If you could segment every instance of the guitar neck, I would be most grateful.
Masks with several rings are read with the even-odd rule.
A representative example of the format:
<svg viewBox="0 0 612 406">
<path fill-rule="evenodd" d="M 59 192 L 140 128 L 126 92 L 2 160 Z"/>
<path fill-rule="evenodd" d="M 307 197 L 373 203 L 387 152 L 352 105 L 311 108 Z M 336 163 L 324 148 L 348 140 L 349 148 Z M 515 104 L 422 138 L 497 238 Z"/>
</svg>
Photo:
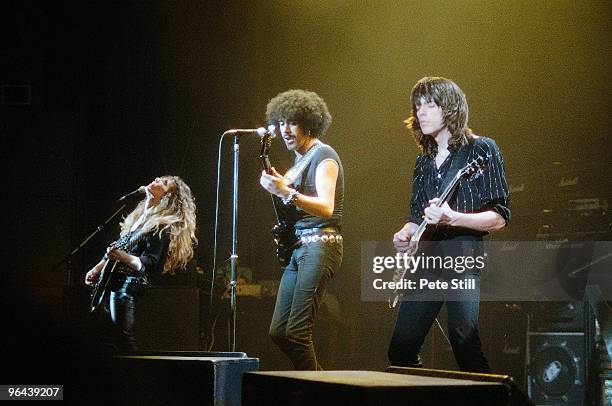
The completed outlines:
<svg viewBox="0 0 612 406">
<path fill-rule="evenodd" d="M 455 176 L 453 179 L 442 192 L 437 203 L 436 202 L 436 207 L 440 207 L 445 203 L 447 203 L 455 190 L 459 184 L 460 178 L 459 176 Z"/>
<path fill-rule="evenodd" d="M 455 176 L 452 181 L 448 184 L 441 194 L 440 194 L 438 202 L 436 203 L 436 207 L 441 207 L 445 203 L 447 203 L 455 190 L 459 184 L 460 178 L 459 176 Z M 413 241 L 418 241 L 421 237 L 427 226 L 427 221 L 423 220 L 413 235 Z"/>
<path fill-rule="evenodd" d="M 281 217 L 280 213 L 282 213 L 285 207 L 283 202 L 282 202 L 281 198 L 271 193 L 270 194 L 277 223 L 280 222 Z M 262 161 L 262 165 L 264 170 L 267 174 L 272 174 L 271 168 L 271 164 L 267 155 L 261 155 L 260 157 Z"/>
</svg>

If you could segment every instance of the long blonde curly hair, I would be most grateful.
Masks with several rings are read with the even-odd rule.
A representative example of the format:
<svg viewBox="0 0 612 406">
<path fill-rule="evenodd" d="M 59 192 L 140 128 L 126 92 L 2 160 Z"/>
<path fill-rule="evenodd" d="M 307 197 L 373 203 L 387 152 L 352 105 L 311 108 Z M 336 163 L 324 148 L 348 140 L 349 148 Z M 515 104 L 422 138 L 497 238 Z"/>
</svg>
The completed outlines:
<svg viewBox="0 0 612 406">
<path fill-rule="evenodd" d="M 180 177 L 167 175 L 160 178 L 168 180 L 169 189 L 159 203 L 147 213 L 142 225 L 140 225 L 140 233 L 159 233 L 160 237 L 163 230 L 169 230 L 170 236 L 170 243 L 162 274 L 174 275 L 176 269 L 184 269 L 189 261 L 193 258 L 194 248 L 198 242 L 196 235 L 196 209 L 195 200 L 189 187 Z M 139 203 L 135 209 L 127 216 L 121 224 L 121 235 L 127 234 L 136 220 L 141 217 L 145 211 L 146 199 Z"/>
</svg>

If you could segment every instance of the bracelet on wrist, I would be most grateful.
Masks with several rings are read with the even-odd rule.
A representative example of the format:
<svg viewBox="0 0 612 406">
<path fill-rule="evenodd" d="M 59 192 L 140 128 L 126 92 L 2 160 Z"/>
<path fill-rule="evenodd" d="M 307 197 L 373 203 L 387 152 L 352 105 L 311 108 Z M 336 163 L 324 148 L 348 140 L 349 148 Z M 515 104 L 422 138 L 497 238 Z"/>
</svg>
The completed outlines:
<svg viewBox="0 0 612 406">
<path fill-rule="evenodd" d="M 282 200 L 285 205 L 294 204 L 295 204 L 296 201 L 298 197 L 299 193 L 298 191 L 294 189 L 290 189 L 289 193 L 286 197 L 282 198 Z"/>
</svg>

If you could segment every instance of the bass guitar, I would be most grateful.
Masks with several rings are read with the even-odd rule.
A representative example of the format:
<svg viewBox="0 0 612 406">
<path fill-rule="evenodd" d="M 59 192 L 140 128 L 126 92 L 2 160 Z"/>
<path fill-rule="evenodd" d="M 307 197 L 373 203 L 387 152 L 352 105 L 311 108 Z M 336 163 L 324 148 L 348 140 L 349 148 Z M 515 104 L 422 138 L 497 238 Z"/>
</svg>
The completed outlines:
<svg viewBox="0 0 612 406">
<path fill-rule="evenodd" d="M 467 179 L 477 173 L 482 173 L 488 163 L 489 157 L 479 155 L 471 161 L 465 166 L 459 170 L 442 192 L 435 207 L 440 207 L 449 201 L 459 185 L 462 179 Z M 410 256 L 414 256 L 418 250 L 419 242 L 427 240 L 426 235 L 427 223 L 424 219 L 418 227 L 410 239 L 406 253 Z M 395 289 L 392 294 L 388 299 L 389 308 L 394 308 L 403 294 L 399 289 Z M 398 268 L 394 271 L 393 282 L 400 282 L 405 276 L 408 268 Z"/>
<path fill-rule="evenodd" d="M 276 248 L 276 254 L 279 264 L 283 267 L 288 265 L 298 240 L 295 234 L 295 225 L 297 214 L 294 206 L 285 205 L 279 197 L 270 193 L 272 201 L 276 220 L 276 223 L 271 230 Z M 272 174 L 269 156 L 269 151 L 274 133 L 268 132 L 261 137 L 261 144 L 260 157 L 263 168 L 268 174 Z"/>
</svg>

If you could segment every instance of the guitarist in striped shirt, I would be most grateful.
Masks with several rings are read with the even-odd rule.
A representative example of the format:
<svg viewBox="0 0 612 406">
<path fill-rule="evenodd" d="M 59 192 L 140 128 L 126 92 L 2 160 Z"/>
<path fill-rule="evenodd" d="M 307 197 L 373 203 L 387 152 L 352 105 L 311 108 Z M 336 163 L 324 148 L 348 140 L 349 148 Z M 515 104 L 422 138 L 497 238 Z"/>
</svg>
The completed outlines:
<svg viewBox="0 0 612 406">
<path fill-rule="evenodd" d="M 501 153 L 495 142 L 490 138 L 476 136 L 468 127 L 468 107 L 465 95 L 454 81 L 439 77 L 425 77 L 417 82 L 411 92 L 412 114 L 406 121 L 421 152 L 417 158 L 413 174 L 412 195 L 410 202 L 410 214 L 406 223 L 394 236 L 393 241 L 398 252 L 406 252 L 409 248 L 410 240 L 421 222 L 425 221 L 431 231 L 428 240 L 441 241 L 469 241 L 476 245 L 489 233 L 501 229 L 507 225 L 510 218 L 508 187 Z M 422 344 L 444 301 L 417 301 L 406 300 L 401 303 L 388 352 L 391 365 L 414 367 L 422 366 L 419 354 Z M 478 330 L 479 294 L 478 288 L 476 294 L 470 293 L 469 299 L 447 301 L 449 338 L 457 363 L 462 371 L 488 373 L 490 369 L 488 362 L 482 351 Z M 462 181 L 448 203 L 436 206 L 446 175 L 455 176 L 453 168 L 462 166 L 479 155 L 488 158 L 488 165 L 481 175 L 472 180 Z M 477 279 L 481 276 L 477 272 L 470 276 Z"/>
</svg>

